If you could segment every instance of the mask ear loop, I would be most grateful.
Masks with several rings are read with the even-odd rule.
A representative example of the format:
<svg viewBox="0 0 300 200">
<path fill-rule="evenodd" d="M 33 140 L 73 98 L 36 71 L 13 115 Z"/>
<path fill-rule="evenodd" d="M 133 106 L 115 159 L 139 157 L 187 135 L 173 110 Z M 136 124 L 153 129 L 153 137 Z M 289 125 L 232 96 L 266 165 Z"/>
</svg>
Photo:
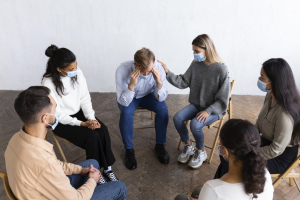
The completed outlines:
<svg viewBox="0 0 300 200">
<path fill-rule="evenodd" d="M 46 122 L 43 122 L 46 124 L 50 126 L 53 126 L 51 125 Z M 49 113 L 45 113 L 49 115 L 56 116 L 54 115 Z"/>
<path fill-rule="evenodd" d="M 66 77 L 68 76 L 63 73 L 62 74 Z M 62 69 L 64 72 L 68 74 L 65 70 Z"/>
</svg>

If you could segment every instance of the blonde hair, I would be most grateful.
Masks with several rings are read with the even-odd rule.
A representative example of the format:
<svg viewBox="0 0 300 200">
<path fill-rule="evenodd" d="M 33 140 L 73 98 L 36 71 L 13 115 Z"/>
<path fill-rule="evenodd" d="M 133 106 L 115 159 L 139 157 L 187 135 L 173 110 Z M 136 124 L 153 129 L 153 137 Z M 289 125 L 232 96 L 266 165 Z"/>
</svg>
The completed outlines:
<svg viewBox="0 0 300 200">
<path fill-rule="evenodd" d="M 207 62 L 210 64 L 216 63 L 216 62 L 225 64 L 225 63 L 220 57 L 218 54 L 213 42 L 211 38 L 206 34 L 203 34 L 198 36 L 193 40 L 192 45 L 194 45 L 205 50 L 206 58 Z"/>
<path fill-rule="evenodd" d="M 155 56 L 153 52 L 149 49 L 145 48 L 143 48 L 139 50 L 135 53 L 134 58 L 134 60 L 135 62 L 138 67 L 147 68 L 149 65 L 151 61 L 155 62 Z"/>
</svg>

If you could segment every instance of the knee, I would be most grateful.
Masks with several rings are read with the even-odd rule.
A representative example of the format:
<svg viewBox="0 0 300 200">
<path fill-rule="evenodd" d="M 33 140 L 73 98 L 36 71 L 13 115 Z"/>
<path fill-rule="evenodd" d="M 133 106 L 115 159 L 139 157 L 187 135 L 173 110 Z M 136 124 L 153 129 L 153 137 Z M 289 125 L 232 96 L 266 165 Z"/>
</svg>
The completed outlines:
<svg viewBox="0 0 300 200">
<path fill-rule="evenodd" d="M 110 182 L 112 183 L 114 188 L 120 192 L 118 193 L 123 193 L 126 197 L 127 191 L 127 189 L 125 183 L 124 183 L 121 181 L 112 181 L 114 182 Z"/>
<path fill-rule="evenodd" d="M 168 108 L 165 102 L 160 102 L 156 108 L 155 111 L 156 114 L 163 114 L 168 115 Z"/>
<path fill-rule="evenodd" d="M 183 194 L 180 194 L 176 196 L 174 200 L 187 200 L 188 198 L 188 196 Z"/>
<path fill-rule="evenodd" d="M 135 110 L 127 108 L 124 108 L 121 112 L 121 116 L 128 117 L 133 117 L 134 115 Z"/>
<path fill-rule="evenodd" d="M 203 122 L 198 121 L 195 117 L 194 119 L 192 119 L 190 123 L 190 127 L 191 131 L 195 130 L 195 131 L 203 128 L 204 126 Z"/>
<path fill-rule="evenodd" d="M 87 162 L 89 163 L 89 167 L 91 165 L 93 165 L 95 168 L 100 169 L 100 167 L 98 161 L 94 159 L 88 159 Z"/>
<path fill-rule="evenodd" d="M 99 132 L 95 130 L 94 129 L 91 133 L 90 138 L 90 140 L 97 140 L 100 136 L 99 137 Z"/>
<path fill-rule="evenodd" d="M 174 116 L 173 119 L 174 124 L 180 124 L 184 122 L 184 120 L 178 111 Z"/>
<path fill-rule="evenodd" d="M 202 188 L 198 188 L 194 190 L 191 195 L 192 198 L 196 198 L 197 195 L 200 195 L 201 189 Z"/>
<path fill-rule="evenodd" d="M 123 194 L 124 192 L 127 193 L 127 188 L 125 184 L 126 183 L 124 183 L 120 181 L 118 181 L 119 183 L 119 187 L 122 192 L 123 190 Z"/>
</svg>

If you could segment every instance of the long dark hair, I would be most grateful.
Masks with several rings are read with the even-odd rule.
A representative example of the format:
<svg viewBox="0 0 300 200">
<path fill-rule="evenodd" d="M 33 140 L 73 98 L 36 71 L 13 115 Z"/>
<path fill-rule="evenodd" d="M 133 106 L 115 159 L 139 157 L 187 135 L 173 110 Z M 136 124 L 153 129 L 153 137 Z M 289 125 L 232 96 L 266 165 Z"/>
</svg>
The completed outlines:
<svg viewBox="0 0 300 200">
<path fill-rule="evenodd" d="M 54 83 L 56 90 L 57 94 L 61 97 L 62 95 L 66 95 L 64 92 L 64 87 L 59 73 L 56 68 L 59 67 L 60 69 L 64 69 L 70 65 L 72 63 L 76 61 L 76 57 L 69 49 L 65 48 L 59 48 L 53 44 L 47 48 L 45 52 L 46 56 L 50 57 L 47 63 L 46 71 L 43 77 L 51 77 L 53 83 Z M 71 78 L 72 85 L 74 86 L 77 81 L 77 76 Z"/>
<path fill-rule="evenodd" d="M 258 151 L 261 142 L 259 132 L 257 128 L 253 124 L 248 121 L 239 119 L 229 119 L 223 126 L 220 133 L 220 138 L 222 145 L 226 147 L 234 156 L 236 160 L 242 161 L 242 179 L 246 193 L 248 194 L 253 194 L 253 198 L 257 198 L 257 194 L 262 193 L 264 189 L 264 187 L 266 180 L 265 175 L 266 161 L 263 157 Z"/>
<path fill-rule="evenodd" d="M 290 115 L 294 122 L 294 126 L 291 141 L 296 144 L 298 144 L 300 136 L 300 98 L 299 94 L 294 78 L 292 70 L 289 65 L 285 60 L 281 58 L 276 58 L 278 59 L 272 58 L 274 59 L 270 59 L 263 63 L 263 68 L 267 76 L 270 80 L 272 85 L 272 91 L 277 103 L 281 106 L 286 113 Z"/>
</svg>

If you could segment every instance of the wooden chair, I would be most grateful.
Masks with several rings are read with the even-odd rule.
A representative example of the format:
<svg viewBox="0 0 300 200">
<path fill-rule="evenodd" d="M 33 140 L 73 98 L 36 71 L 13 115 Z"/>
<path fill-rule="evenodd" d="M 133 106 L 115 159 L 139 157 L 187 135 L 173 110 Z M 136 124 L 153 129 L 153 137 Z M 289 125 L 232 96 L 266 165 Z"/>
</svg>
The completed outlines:
<svg viewBox="0 0 300 200">
<path fill-rule="evenodd" d="M 300 173 L 295 173 L 294 168 L 297 167 L 300 162 L 300 154 L 297 158 L 289 167 L 284 173 L 280 174 L 271 174 L 271 178 L 272 177 L 278 178 L 273 182 L 273 185 L 274 189 L 282 182 L 284 178 L 289 178 L 289 183 L 291 186 L 295 183 L 300 193 L 300 188 L 298 184 L 295 179 L 296 178 L 300 178 Z"/>
<path fill-rule="evenodd" d="M 5 189 L 6 193 L 10 200 L 17 200 L 17 199 L 14 195 L 9 185 L 8 178 L 7 174 L 1 171 L 0 172 L 0 177 L 3 178 L 4 184 Z"/>
<path fill-rule="evenodd" d="M 146 109 L 144 109 L 140 107 L 138 107 L 135 112 L 137 113 L 144 112 L 151 112 L 151 119 L 154 120 L 155 118 L 155 113 L 152 111 L 150 111 Z M 155 124 L 154 126 L 141 127 L 135 128 L 133 129 L 144 129 L 151 128 L 155 128 Z"/>
<path fill-rule="evenodd" d="M 226 115 L 221 118 L 222 119 L 217 120 L 214 122 L 208 125 L 208 129 L 209 129 L 215 126 L 218 122 L 219 124 L 216 136 L 215 137 L 214 142 L 212 147 L 205 145 L 206 148 L 211 149 L 211 153 L 208 160 L 208 163 L 211 163 L 215 149 L 216 146 L 219 138 L 221 127 L 222 129 L 223 122 L 226 116 L 230 116 L 229 117 L 230 120 L 232 117 L 232 103 L 231 96 L 235 82 L 235 80 L 234 79 L 231 83 L 230 95 L 229 104 L 228 102 L 228 107 Z M 181 138 L 178 145 L 178 149 L 179 151 L 182 143 Z M 189 120 L 185 122 L 186 126 L 189 124 L 190 120 Z"/>
<path fill-rule="evenodd" d="M 52 134 L 55 144 L 53 144 L 57 146 L 61 156 L 64 162 L 67 162 L 67 160 L 64 154 L 60 145 L 61 142 L 71 143 L 69 141 L 54 134 L 52 130 L 48 129 L 48 131 Z M 70 162 L 73 163 L 78 160 L 85 156 L 86 155 L 83 155 L 79 157 L 72 161 Z M 59 142 L 57 138 L 61 139 L 60 140 Z M 47 141 L 47 136 L 46 139 Z"/>
</svg>

